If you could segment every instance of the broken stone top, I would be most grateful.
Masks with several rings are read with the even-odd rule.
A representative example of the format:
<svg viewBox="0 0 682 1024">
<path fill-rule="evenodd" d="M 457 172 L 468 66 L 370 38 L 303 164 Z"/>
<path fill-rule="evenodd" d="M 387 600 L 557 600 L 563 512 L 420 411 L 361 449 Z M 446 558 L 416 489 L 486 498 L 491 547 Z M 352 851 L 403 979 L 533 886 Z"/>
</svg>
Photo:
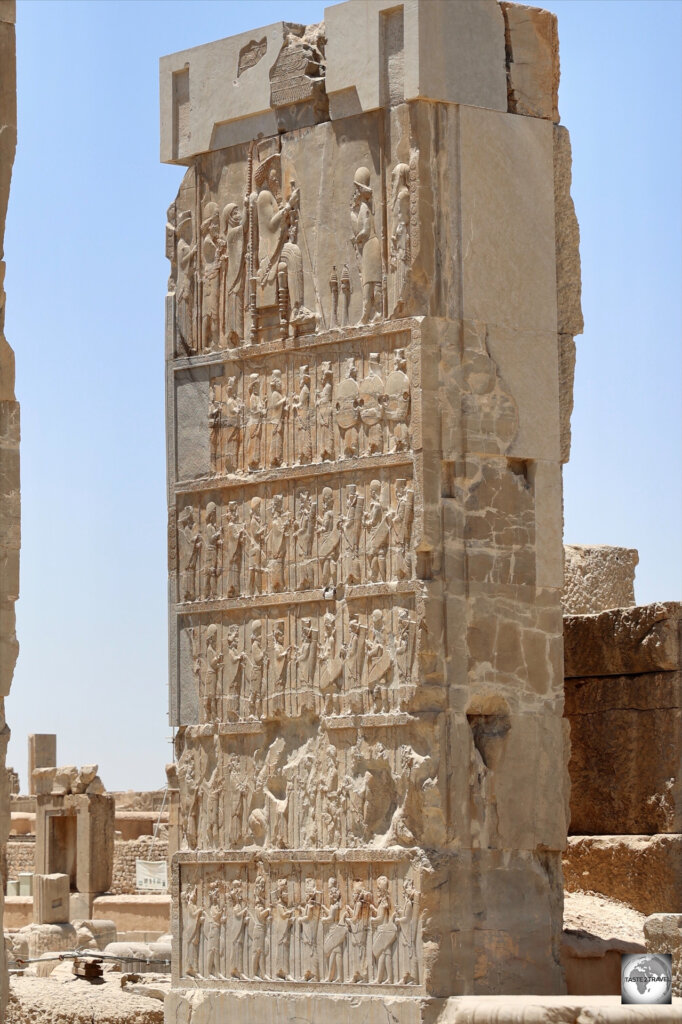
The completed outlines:
<svg viewBox="0 0 682 1024">
<path fill-rule="evenodd" d="M 543 10 L 489 0 L 406 0 L 397 6 L 393 0 L 351 0 L 325 9 L 324 24 L 305 26 L 281 22 L 169 55 L 160 60 L 161 130 L 161 162 L 187 164 L 196 156 L 287 131 L 420 99 L 465 105 L 558 120 L 557 95 L 559 72 L 555 17 Z"/>
</svg>

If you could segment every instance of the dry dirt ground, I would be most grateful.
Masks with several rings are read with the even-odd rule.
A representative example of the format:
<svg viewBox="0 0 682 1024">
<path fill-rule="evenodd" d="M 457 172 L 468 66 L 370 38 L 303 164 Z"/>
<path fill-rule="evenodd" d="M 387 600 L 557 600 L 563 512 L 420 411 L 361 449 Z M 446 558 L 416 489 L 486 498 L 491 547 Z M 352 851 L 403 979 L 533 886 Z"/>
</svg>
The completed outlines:
<svg viewBox="0 0 682 1024">
<path fill-rule="evenodd" d="M 25 976 L 11 978 L 10 995 L 6 1024 L 163 1024 L 163 1003 L 157 999 L 131 993 L 121 988 L 121 973 L 113 972 L 105 975 L 106 981 L 100 984 L 92 984 L 73 975 L 70 962 L 58 966 L 48 978 Z"/>
</svg>

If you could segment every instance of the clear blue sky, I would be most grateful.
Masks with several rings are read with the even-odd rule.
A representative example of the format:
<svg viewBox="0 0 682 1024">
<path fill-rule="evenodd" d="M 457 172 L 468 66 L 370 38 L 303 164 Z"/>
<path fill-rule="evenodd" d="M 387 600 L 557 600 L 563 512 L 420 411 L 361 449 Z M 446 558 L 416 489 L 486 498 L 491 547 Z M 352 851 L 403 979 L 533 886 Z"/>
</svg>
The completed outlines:
<svg viewBox="0 0 682 1024">
<path fill-rule="evenodd" d="M 21 651 L 7 713 L 13 733 L 8 756 L 26 783 L 26 733 L 57 732 L 60 763 L 98 762 L 108 788 L 163 786 L 168 747 L 163 317 L 168 265 L 164 257 L 165 210 L 175 194 L 183 169 L 158 164 L 158 56 L 279 20 L 311 22 L 323 19 L 323 2 L 288 2 L 18 0 L 19 141 L 6 234 L 7 334 L 16 351 L 18 397 L 22 404 L 22 594 L 17 609 Z M 682 598 L 680 359 L 680 36 L 682 8 L 675 0 L 550 0 L 544 5 L 558 14 L 562 61 L 560 111 L 573 139 L 575 203 L 581 227 L 585 333 L 578 341 L 572 458 L 565 474 L 565 541 L 638 547 L 637 602 Z"/>
</svg>

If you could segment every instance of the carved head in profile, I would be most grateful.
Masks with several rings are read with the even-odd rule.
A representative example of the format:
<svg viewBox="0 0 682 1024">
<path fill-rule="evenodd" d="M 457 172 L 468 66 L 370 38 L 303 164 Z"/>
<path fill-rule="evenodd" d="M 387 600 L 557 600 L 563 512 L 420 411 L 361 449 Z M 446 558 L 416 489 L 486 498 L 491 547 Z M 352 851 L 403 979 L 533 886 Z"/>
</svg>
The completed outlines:
<svg viewBox="0 0 682 1024">
<path fill-rule="evenodd" d="M 234 649 L 238 646 L 239 638 L 239 625 L 234 624 L 229 627 L 227 638 L 227 643 L 229 648 Z"/>
<path fill-rule="evenodd" d="M 179 217 L 177 227 L 178 237 L 188 244 L 191 244 L 193 237 L 193 223 L 191 211 L 184 211 Z"/>
<path fill-rule="evenodd" d="M 356 170 L 354 178 L 354 196 L 363 199 L 371 199 L 373 192 L 370 184 L 371 180 L 370 170 L 362 165 Z"/>
<path fill-rule="evenodd" d="M 396 349 L 394 353 L 394 368 L 403 372 L 406 372 L 407 364 L 405 349 Z"/>
<path fill-rule="evenodd" d="M 355 359 L 351 357 L 346 360 L 345 365 L 345 374 L 346 378 L 351 379 L 357 379 L 357 369 Z"/>
<path fill-rule="evenodd" d="M 387 898 L 389 890 L 389 883 L 388 878 L 384 875 L 382 875 L 377 878 L 376 886 L 377 884 L 377 894 L 379 899 Z"/>
<path fill-rule="evenodd" d="M 322 502 L 324 510 L 328 510 L 333 508 L 333 490 L 329 487 L 325 487 L 322 492 Z"/>
<path fill-rule="evenodd" d="M 379 633 L 383 631 L 384 622 L 383 621 L 383 612 L 379 609 L 374 609 L 372 613 L 372 623 L 375 633 Z"/>
<path fill-rule="evenodd" d="M 210 624 L 206 631 L 206 640 L 207 646 L 211 646 L 213 647 L 217 644 L 218 640 L 218 626 L 215 624 Z"/>
<path fill-rule="evenodd" d="M 310 386 L 311 380 L 309 369 L 307 365 L 300 367 L 299 374 L 299 380 L 301 386 Z"/>
<path fill-rule="evenodd" d="M 381 493 L 381 485 L 380 481 L 375 479 L 371 481 L 370 486 L 370 494 L 371 498 L 375 500 L 379 500 Z"/>
<path fill-rule="evenodd" d="M 251 518 L 256 520 L 260 520 L 261 512 L 261 501 L 259 497 L 254 497 L 251 501 L 250 506 L 250 510 Z"/>
<path fill-rule="evenodd" d="M 252 623 L 251 630 L 251 637 L 253 642 L 259 642 L 262 636 L 262 620 L 256 620 Z"/>
<path fill-rule="evenodd" d="M 326 612 L 324 618 L 324 624 L 325 632 L 329 637 L 334 633 L 335 629 L 336 622 L 334 614 L 330 612 Z"/>
<path fill-rule="evenodd" d="M 272 497 L 271 510 L 273 515 L 281 515 L 283 508 L 283 498 L 281 494 L 277 494 Z"/>
<path fill-rule="evenodd" d="M 358 615 L 353 614 L 349 621 L 349 628 L 350 632 L 356 634 L 359 632 L 360 626 Z"/>
<path fill-rule="evenodd" d="M 260 376 L 256 373 L 252 373 L 249 378 L 249 393 L 254 394 L 259 393 L 260 389 Z"/>
<path fill-rule="evenodd" d="M 414 884 L 411 878 L 406 878 L 403 883 L 403 893 L 406 899 L 410 902 L 414 902 L 416 892 Z"/>
<path fill-rule="evenodd" d="M 276 369 L 272 371 L 270 382 L 271 389 L 274 391 L 281 392 L 282 390 L 282 374 L 281 370 Z"/>
<path fill-rule="evenodd" d="M 275 622 L 273 629 L 273 636 L 274 642 L 281 645 L 284 641 L 284 624 L 282 620 Z"/>
<path fill-rule="evenodd" d="M 238 507 L 238 503 L 234 501 L 228 502 L 227 512 L 227 516 L 228 520 L 233 522 L 237 520 Z"/>
<path fill-rule="evenodd" d="M 277 154 L 273 154 L 260 164 L 254 171 L 254 182 L 256 187 L 259 191 L 264 190 L 268 190 L 276 196 L 281 192 L 281 157 Z"/>
<path fill-rule="evenodd" d="M 216 237 L 220 230 L 220 214 L 218 205 L 214 202 L 208 202 L 204 208 L 204 218 L 201 225 L 202 231 Z"/>
<path fill-rule="evenodd" d="M 232 376 L 227 379 L 226 386 L 226 392 L 229 397 L 233 397 L 236 391 L 236 377 Z"/>
<path fill-rule="evenodd" d="M 178 522 L 180 526 L 191 526 L 194 522 L 194 511 L 193 506 L 189 505 L 183 509 L 178 518 Z"/>
<path fill-rule="evenodd" d="M 395 206 L 398 197 L 403 190 L 409 188 L 409 176 L 410 170 L 408 165 L 404 163 L 398 163 L 393 171 L 391 178 L 391 187 L 392 205 Z"/>
<path fill-rule="evenodd" d="M 206 508 L 206 521 L 209 523 L 215 523 L 217 515 L 217 505 L 213 502 L 208 502 Z"/>
<path fill-rule="evenodd" d="M 277 881 L 276 892 L 276 897 L 278 901 L 286 905 L 288 904 L 288 887 L 285 879 L 281 879 Z"/>
</svg>

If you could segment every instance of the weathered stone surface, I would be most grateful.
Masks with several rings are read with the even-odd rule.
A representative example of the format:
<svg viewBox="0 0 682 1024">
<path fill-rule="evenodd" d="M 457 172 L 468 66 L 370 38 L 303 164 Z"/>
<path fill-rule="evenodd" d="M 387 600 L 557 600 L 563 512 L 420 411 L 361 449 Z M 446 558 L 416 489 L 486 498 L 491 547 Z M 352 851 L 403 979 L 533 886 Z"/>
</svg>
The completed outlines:
<svg viewBox="0 0 682 1024">
<path fill-rule="evenodd" d="M 566 680 L 565 715 L 571 726 L 571 831 L 576 834 L 646 834 L 682 832 L 682 780 L 679 768 L 682 749 L 682 673 L 676 672 Z"/>
<path fill-rule="evenodd" d="M 45 875 L 33 874 L 33 900 L 34 922 L 39 925 L 69 923 L 69 900 L 70 880 L 68 874 L 53 873 Z"/>
<path fill-rule="evenodd" d="M 682 996 L 682 914 L 674 913 L 662 913 L 649 916 L 644 923 L 644 931 L 647 948 L 651 953 L 667 953 L 672 955 L 673 965 L 673 996 Z"/>
<path fill-rule="evenodd" d="M 682 835 L 631 836 L 611 835 L 570 837 L 563 861 L 564 883 L 568 891 L 587 890 L 599 893 L 622 902 L 647 915 L 665 912 L 670 908 L 682 905 Z"/>
<path fill-rule="evenodd" d="M 57 767 L 57 739 L 56 734 L 28 734 L 28 794 L 36 794 L 35 785 L 32 773 L 37 769 Z"/>
<path fill-rule="evenodd" d="M 601 545 L 565 545 L 564 550 L 564 589 L 561 601 L 566 615 L 593 614 L 612 609 L 628 607 L 635 604 L 634 585 L 635 569 L 639 561 L 638 552 L 634 549 Z"/>
<path fill-rule="evenodd" d="M 66 1021 L 73 1024 L 163 1024 L 163 1009 L 157 999 L 144 996 L 138 993 L 132 994 L 121 988 L 121 974 L 105 975 L 106 984 L 94 985 L 74 983 L 74 977 L 69 964 L 62 976 L 44 978 L 22 977 L 12 980 L 6 1024 L 62 1024 Z"/>
<path fill-rule="evenodd" d="M 18 644 L 15 631 L 15 603 L 19 594 L 20 503 L 19 485 L 19 407 L 14 394 L 14 354 L 4 334 L 6 296 L 5 292 L 4 231 L 17 134 L 16 82 L 15 7 L 13 0 L 3 0 L 0 4 L 0 861 L 4 860 L 3 853 L 10 826 L 9 794 L 10 780 L 6 770 L 6 753 L 10 732 L 5 717 L 4 699 L 8 696 L 18 652 Z M 4 943 L 0 940 L 0 1019 L 3 1018 L 7 995 L 7 975 Z M 0 936 L 2 936 L 4 887 L 0 885 Z"/>
<path fill-rule="evenodd" d="M 185 131 L 181 158 L 191 165 L 167 214 L 166 249 L 171 266 L 166 323 L 168 424 L 171 721 L 177 726 L 176 764 L 169 774 L 173 860 L 174 996 L 179 1014 L 262 1020 L 275 992 L 282 1020 L 299 1010 L 328 1021 L 373 1015 L 379 998 L 400 1021 L 421 1020 L 426 999 L 468 993 L 561 992 L 561 852 L 567 831 L 566 725 L 563 721 L 560 363 L 557 323 L 556 210 L 553 124 L 507 112 L 502 9 L 492 1 L 393 4 L 358 1 L 329 9 L 324 33 L 296 30 L 323 59 L 329 112 L 307 106 L 311 82 L 297 81 L 292 111 L 282 101 L 301 69 L 300 43 L 291 40 L 272 65 L 269 118 L 282 128 L 256 139 L 254 111 L 229 106 L 236 84 L 223 87 L 206 62 L 212 52 L 257 55 L 259 32 L 164 59 L 163 71 L 186 75 L 185 113 L 203 126 L 202 142 Z"/>
<path fill-rule="evenodd" d="M 597 614 L 576 616 L 568 615 L 564 620 L 565 678 L 580 678 L 613 675 L 634 675 L 659 671 L 673 671 L 680 668 L 680 641 L 681 611 L 679 602 L 667 602 L 607 611 Z"/>
<path fill-rule="evenodd" d="M 559 53 L 556 16 L 547 10 L 502 1 L 501 6 L 504 15 L 507 68 L 508 110 L 513 113 L 543 118 L 558 122 Z"/>
</svg>

